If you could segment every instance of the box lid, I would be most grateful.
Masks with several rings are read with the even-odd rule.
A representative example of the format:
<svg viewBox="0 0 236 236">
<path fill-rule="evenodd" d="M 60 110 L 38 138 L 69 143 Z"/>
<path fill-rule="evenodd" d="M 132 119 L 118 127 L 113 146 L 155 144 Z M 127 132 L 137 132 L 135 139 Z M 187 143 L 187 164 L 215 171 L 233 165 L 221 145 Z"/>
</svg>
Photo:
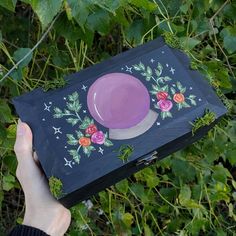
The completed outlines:
<svg viewBox="0 0 236 236">
<path fill-rule="evenodd" d="M 60 179 L 63 183 L 63 193 L 68 194 L 127 164 L 118 157 L 123 146 L 132 149 L 132 154 L 127 161 L 131 162 L 173 141 L 186 134 L 191 132 L 191 124 L 197 117 L 201 117 L 206 109 L 215 112 L 217 119 L 226 113 L 226 109 L 212 89 L 199 73 L 189 69 L 189 61 L 186 55 L 181 52 L 166 45 L 160 38 L 118 55 L 106 61 L 71 75 L 67 77 L 68 83 L 65 87 L 51 91 L 45 92 L 40 88 L 13 99 L 16 110 L 22 120 L 30 125 L 34 135 L 34 147 L 47 177 L 54 176 Z"/>
</svg>

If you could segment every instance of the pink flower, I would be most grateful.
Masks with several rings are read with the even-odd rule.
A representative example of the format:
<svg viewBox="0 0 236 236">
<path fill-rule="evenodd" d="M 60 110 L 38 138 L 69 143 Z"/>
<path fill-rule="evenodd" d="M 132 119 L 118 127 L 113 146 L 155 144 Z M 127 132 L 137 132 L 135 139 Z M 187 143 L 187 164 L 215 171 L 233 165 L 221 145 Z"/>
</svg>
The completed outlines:
<svg viewBox="0 0 236 236">
<path fill-rule="evenodd" d="M 91 137 L 91 141 L 94 143 L 99 144 L 103 144 L 105 141 L 105 136 L 103 132 L 102 131 L 98 131 L 94 133 L 93 133 Z"/>
<path fill-rule="evenodd" d="M 171 109 L 173 105 L 171 101 L 169 100 L 161 100 L 157 102 L 157 104 L 161 110 L 161 111 L 165 112 L 170 110 Z"/>
</svg>

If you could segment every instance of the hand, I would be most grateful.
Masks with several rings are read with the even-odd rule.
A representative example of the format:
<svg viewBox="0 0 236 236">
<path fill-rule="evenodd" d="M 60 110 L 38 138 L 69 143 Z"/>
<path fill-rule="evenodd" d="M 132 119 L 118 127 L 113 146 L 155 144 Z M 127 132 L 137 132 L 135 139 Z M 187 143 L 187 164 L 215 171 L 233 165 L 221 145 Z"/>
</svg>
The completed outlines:
<svg viewBox="0 0 236 236">
<path fill-rule="evenodd" d="M 39 167 L 37 158 L 36 153 L 33 153 L 32 146 L 32 133 L 28 125 L 24 123 L 19 120 L 17 128 L 17 134 L 14 149 L 17 157 L 18 163 L 16 175 L 23 189 L 25 197 L 25 202 L 26 208 L 24 217 L 23 224 L 37 228 L 52 236 L 57 236 L 64 235 L 70 225 L 71 217 L 70 211 L 62 205 L 51 195 L 48 184 L 46 178 L 42 172 Z"/>
</svg>

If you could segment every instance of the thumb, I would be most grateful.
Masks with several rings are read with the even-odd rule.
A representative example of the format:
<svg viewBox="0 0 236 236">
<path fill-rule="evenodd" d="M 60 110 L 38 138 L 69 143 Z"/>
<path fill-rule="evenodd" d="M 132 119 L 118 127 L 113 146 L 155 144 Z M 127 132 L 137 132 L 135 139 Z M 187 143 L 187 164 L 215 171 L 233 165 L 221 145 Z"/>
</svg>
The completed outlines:
<svg viewBox="0 0 236 236">
<path fill-rule="evenodd" d="M 16 139 L 14 147 L 14 150 L 16 154 L 19 165 L 21 162 L 28 161 L 33 161 L 32 154 L 33 156 L 32 145 L 32 140 L 33 138 L 32 133 L 30 128 L 27 124 L 23 122 L 19 119 L 17 127 Z"/>
</svg>

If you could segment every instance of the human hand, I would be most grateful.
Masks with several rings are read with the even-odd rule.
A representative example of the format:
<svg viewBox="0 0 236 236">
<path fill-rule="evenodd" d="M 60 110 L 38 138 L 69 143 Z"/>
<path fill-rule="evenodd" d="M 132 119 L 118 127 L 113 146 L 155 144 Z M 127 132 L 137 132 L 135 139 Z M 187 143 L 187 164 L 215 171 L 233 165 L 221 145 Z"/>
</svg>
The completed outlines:
<svg viewBox="0 0 236 236">
<path fill-rule="evenodd" d="M 16 175 L 21 185 L 24 192 L 25 198 L 25 204 L 26 206 L 23 224 L 37 228 L 52 236 L 57 236 L 64 235 L 70 225 L 71 217 L 70 211 L 62 205 L 51 195 L 48 184 L 46 178 L 42 172 L 39 167 L 37 158 L 36 153 L 33 153 L 32 146 L 32 133 L 28 125 L 24 123 L 19 120 L 17 128 L 16 142 L 15 143 L 14 150 L 16 154 L 18 162 L 17 170 L 16 171 Z"/>
</svg>

